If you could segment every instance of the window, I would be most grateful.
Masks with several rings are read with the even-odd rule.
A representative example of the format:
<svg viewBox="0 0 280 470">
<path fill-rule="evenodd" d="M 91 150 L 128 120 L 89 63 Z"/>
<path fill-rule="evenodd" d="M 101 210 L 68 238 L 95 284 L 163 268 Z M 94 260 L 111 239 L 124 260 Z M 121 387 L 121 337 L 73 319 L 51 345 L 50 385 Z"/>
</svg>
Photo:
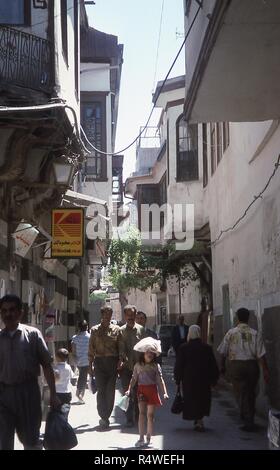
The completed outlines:
<svg viewBox="0 0 280 470">
<path fill-rule="evenodd" d="M 166 172 L 159 183 L 159 205 L 162 206 L 162 205 L 167 203 L 167 181 Z M 164 227 L 165 218 L 165 214 L 166 213 L 162 212 L 160 214 L 160 226 L 161 228 Z"/>
<path fill-rule="evenodd" d="M 185 120 L 183 115 L 178 118 L 177 124 L 177 181 L 190 181 L 198 179 L 198 125 L 189 125 Z"/>
<path fill-rule="evenodd" d="M 145 204 L 149 206 L 153 204 L 159 204 L 159 184 L 149 184 L 145 185 L 137 185 L 137 192 L 138 214 L 138 225 L 140 229 L 145 230 L 148 228 L 149 232 L 152 232 L 153 224 L 152 216 L 152 212 L 146 213 L 143 208 L 143 214 L 142 213 L 142 208 L 141 206 Z M 140 219 L 144 213 L 144 217 L 149 217 L 149 224 L 146 225 L 147 221 L 143 221 Z M 143 227 L 142 222 L 144 225 Z"/>
<path fill-rule="evenodd" d="M 191 0 L 185 0 L 185 16 L 188 16 L 190 11 L 191 4 Z"/>
<path fill-rule="evenodd" d="M 166 173 L 165 173 L 161 180 L 159 184 L 159 204 L 162 205 L 167 203 L 167 182 Z"/>
<path fill-rule="evenodd" d="M 169 145 L 169 131 L 170 133 L 169 118 L 167 121 L 167 137 L 166 141 L 167 155 L 167 183 L 169 186 L 170 178 L 170 162 Z"/>
<path fill-rule="evenodd" d="M 68 19 L 68 15 L 67 0 L 62 0 L 60 1 L 61 9 L 61 24 L 62 44 L 62 48 L 66 63 L 68 66 L 68 27 L 67 23 Z"/>
<path fill-rule="evenodd" d="M 225 152 L 228 147 L 230 143 L 229 125 L 229 122 L 223 122 L 223 152 Z"/>
<path fill-rule="evenodd" d="M 223 156 L 223 154 L 229 145 L 229 122 L 225 122 L 221 123 L 210 123 L 211 147 L 211 175 L 213 175 L 217 167 Z"/>
<path fill-rule="evenodd" d="M 207 125 L 205 122 L 202 126 L 203 150 L 203 187 L 206 187 L 208 183 L 208 148 L 207 129 Z"/>
<path fill-rule="evenodd" d="M 112 198 L 114 202 L 122 202 L 122 170 L 118 169 L 114 169 L 113 171 L 112 180 Z"/>
<path fill-rule="evenodd" d="M 21 25 L 31 25 L 31 11 L 30 0 L 22 0 L 4 1 L 2 0 L 0 3 L 0 24 Z"/>
<path fill-rule="evenodd" d="M 83 102 L 81 106 L 81 111 L 82 115 L 81 118 L 83 127 L 89 141 L 98 149 L 106 152 L 106 108 L 105 95 L 104 98 L 100 97 L 96 100 L 89 102 Z M 106 156 L 99 153 L 93 150 L 91 154 L 87 156 L 85 171 L 87 181 L 102 180 L 107 179 L 107 163 Z"/>
<path fill-rule="evenodd" d="M 223 152 L 222 147 L 223 149 L 222 138 L 222 128 L 221 123 L 217 123 L 216 126 L 216 133 L 217 143 L 216 141 L 217 149 L 217 165 L 221 161 Z"/>
<path fill-rule="evenodd" d="M 210 135 L 211 153 L 211 175 L 213 175 L 216 169 L 216 127 L 215 123 L 211 123 L 210 126 Z"/>
<path fill-rule="evenodd" d="M 230 299 L 229 286 L 230 285 L 226 284 L 222 286 L 222 290 L 223 308 L 223 326 L 224 332 L 226 332 L 233 326 L 231 321 L 230 306 Z"/>
</svg>

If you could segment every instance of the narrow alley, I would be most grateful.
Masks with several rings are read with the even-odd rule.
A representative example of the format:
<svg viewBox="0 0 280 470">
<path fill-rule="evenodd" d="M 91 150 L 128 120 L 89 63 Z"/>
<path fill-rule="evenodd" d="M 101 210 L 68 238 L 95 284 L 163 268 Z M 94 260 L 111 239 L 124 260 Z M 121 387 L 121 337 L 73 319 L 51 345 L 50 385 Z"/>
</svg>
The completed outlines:
<svg viewBox="0 0 280 470">
<path fill-rule="evenodd" d="M 280 450 L 280 35 L 280 0 L 0 0 L 0 450 L 59 450 L 122 451 L 136 449 L 154 450 L 156 456 L 177 450 L 268 450 Z M 122 398 L 124 412 L 113 406 Z M 88 383 L 97 389 L 94 396 Z"/>
<path fill-rule="evenodd" d="M 219 387 L 213 394 L 212 409 L 211 416 L 205 420 L 206 433 L 198 433 L 193 430 L 192 422 L 182 420 L 181 416 L 171 414 L 170 409 L 172 400 L 175 394 L 175 385 L 173 381 L 173 359 L 165 359 L 163 369 L 167 384 L 170 397 L 169 401 L 159 410 L 156 416 L 155 435 L 153 439 L 153 444 L 148 448 L 156 450 L 264 450 L 268 448 L 266 423 L 258 418 L 256 421 L 259 427 L 258 433 L 244 433 L 239 428 L 240 424 L 237 409 L 231 392 Z M 126 429 L 121 426 L 125 421 L 123 412 L 115 408 L 111 421 L 110 429 L 102 432 L 98 424 L 99 418 L 96 408 L 96 396 L 87 390 L 85 398 L 86 405 L 79 405 L 75 399 L 75 391 L 73 387 L 73 400 L 69 417 L 69 421 L 75 430 L 78 440 L 78 446 L 73 450 L 135 450 L 134 445 L 138 437 L 138 432 L 136 427 L 132 429 Z M 22 449 L 18 441 L 16 449 Z M 116 399 L 121 393 L 116 390 Z M 43 431 L 45 422 L 42 426 Z"/>
</svg>

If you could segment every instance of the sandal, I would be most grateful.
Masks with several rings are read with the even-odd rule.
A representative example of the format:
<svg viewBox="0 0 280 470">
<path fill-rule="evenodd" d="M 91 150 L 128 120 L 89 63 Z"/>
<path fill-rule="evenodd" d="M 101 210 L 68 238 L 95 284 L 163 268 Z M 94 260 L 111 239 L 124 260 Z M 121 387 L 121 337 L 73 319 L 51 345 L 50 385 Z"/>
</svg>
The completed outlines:
<svg viewBox="0 0 280 470">
<path fill-rule="evenodd" d="M 145 442 L 144 439 L 140 439 L 135 443 L 135 447 L 138 448 L 140 448 L 145 446 Z"/>
</svg>

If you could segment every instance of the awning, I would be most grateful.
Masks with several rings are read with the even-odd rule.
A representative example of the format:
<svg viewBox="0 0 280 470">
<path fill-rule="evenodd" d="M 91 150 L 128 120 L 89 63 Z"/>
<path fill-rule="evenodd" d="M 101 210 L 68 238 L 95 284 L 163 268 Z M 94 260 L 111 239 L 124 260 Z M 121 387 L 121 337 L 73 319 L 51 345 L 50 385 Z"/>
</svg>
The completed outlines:
<svg viewBox="0 0 280 470">
<path fill-rule="evenodd" d="M 279 103 L 280 99 L 280 56 L 279 52 L 280 36 L 280 0 L 211 0 L 204 2 L 187 42 L 187 94 L 185 104 L 185 110 L 186 120 L 195 123 L 220 122 L 252 122 L 279 119 L 280 115 Z M 189 26 L 195 16 L 199 2 L 188 2 L 190 6 L 187 21 Z"/>
<path fill-rule="evenodd" d="M 64 201 L 79 205 L 80 206 L 89 206 L 92 204 L 98 204 L 103 206 L 107 206 L 107 202 L 104 200 L 94 197 L 86 195 L 82 193 L 76 192 L 68 189 L 64 196 Z"/>
</svg>

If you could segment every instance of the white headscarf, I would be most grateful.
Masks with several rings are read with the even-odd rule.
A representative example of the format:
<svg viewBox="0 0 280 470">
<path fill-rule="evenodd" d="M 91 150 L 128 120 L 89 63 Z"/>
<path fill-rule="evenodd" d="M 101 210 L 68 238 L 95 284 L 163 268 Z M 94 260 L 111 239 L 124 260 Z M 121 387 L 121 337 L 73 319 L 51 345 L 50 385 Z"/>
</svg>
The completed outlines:
<svg viewBox="0 0 280 470">
<path fill-rule="evenodd" d="M 189 328 L 187 339 L 187 341 L 193 340 L 196 339 L 200 339 L 201 337 L 201 330 L 199 326 L 197 325 L 191 325 Z"/>
</svg>

